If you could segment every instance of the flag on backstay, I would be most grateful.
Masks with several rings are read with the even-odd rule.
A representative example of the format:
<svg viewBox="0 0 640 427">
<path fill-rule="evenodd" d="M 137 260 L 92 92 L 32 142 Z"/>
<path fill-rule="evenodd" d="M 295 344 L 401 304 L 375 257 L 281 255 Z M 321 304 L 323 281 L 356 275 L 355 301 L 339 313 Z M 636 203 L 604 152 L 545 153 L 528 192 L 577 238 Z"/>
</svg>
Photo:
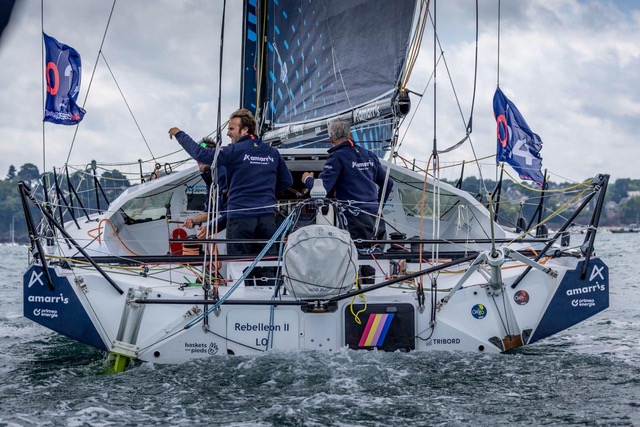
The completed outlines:
<svg viewBox="0 0 640 427">
<path fill-rule="evenodd" d="M 44 117 L 43 121 L 65 125 L 76 125 L 83 119 L 85 111 L 76 104 L 80 88 L 81 76 L 81 58 L 76 50 L 43 33 L 46 53 L 46 59 L 45 76 L 47 85 Z"/>
<path fill-rule="evenodd" d="M 497 87 L 493 100 L 494 113 L 497 125 L 497 162 L 503 161 L 509 164 L 518 172 L 521 179 L 534 181 L 542 186 L 544 177 L 541 171 L 542 165 L 542 159 L 540 152 L 542 145 L 541 138 L 531 130 L 515 105 Z"/>
</svg>

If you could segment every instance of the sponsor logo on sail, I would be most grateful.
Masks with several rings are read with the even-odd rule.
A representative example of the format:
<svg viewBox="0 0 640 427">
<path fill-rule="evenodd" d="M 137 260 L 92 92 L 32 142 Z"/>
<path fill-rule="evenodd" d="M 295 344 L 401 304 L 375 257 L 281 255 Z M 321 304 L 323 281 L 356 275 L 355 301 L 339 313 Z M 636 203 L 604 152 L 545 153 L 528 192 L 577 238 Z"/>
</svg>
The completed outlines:
<svg viewBox="0 0 640 427">
<path fill-rule="evenodd" d="M 472 307 L 471 312 L 472 316 L 477 319 L 482 319 L 486 317 L 487 313 L 487 307 L 482 304 L 477 304 Z"/>
<path fill-rule="evenodd" d="M 360 122 L 367 121 L 380 116 L 380 108 L 377 103 L 374 106 L 362 108 L 354 111 L 353 116 L 355 124 Z"/>
</svg>

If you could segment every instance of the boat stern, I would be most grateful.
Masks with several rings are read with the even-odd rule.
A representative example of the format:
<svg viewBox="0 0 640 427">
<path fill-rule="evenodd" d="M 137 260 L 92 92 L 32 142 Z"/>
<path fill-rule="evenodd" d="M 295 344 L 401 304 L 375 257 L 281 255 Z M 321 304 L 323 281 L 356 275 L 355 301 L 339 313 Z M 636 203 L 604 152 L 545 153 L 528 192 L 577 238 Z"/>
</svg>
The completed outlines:
<svg viewBox="0 0 640 427">
<path fill-rule="evenodd" d="M 585 261 L 580 261 L 575 269 L 567 271 L 550 300 L 539 322 L 528 341 L 528 344 L 538 341 L 577 324 L 609 307 L 609 278 L 607 265 L 598 258 L 594 258 L 589 261 L 584 278 L 582 272 Z"/>
<path fill-rule="evenodd" d="M 101 337 L 67 278 L 58 276 L 54 268 L 48 268 L 52 283 L 48 283 L 43 267 L 34 264 L 28 268 L 23 277 L 23 309 L 25 317 L 45 327 L 70 338 L 107 352 L 107 348 Z"/>
</svg>

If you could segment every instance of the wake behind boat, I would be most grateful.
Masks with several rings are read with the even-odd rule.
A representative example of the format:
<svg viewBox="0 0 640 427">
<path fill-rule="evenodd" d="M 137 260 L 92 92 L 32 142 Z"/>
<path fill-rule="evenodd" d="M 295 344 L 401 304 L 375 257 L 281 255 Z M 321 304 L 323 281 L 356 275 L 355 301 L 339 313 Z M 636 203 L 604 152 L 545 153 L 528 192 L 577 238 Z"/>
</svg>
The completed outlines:
<svg viewBox="0 0 640 427">
<path fill-rule="evenodd" d="M 303 2 L 281 5 L 275 2 L 245 3 L 243 106 L 258 112 L 263 140 L 278 148 L 293 176 L 293 186 L 276 200 L 280 226 L 261 253 L 251 257 L 227 256 L 224 232 L 196 241 L 179 224 L 200 211 L 206 188 L 196 167 L 176 171 L 127 189 L 103 211 L 86 212 L 65 200 L 75 192 L 71 186 L 65 194 L 56 180 L 46 200 L 38 200 L 28 186 L 21 184 L 20 190 L 32 244 L 32 262 L 24 277 L 24 316 L 64 335 L 114 355 L 118 371 L 130 359 L 172 364 L 219 354 L 251 355 L 272 350 L 294 351 L 339 349 L 399 351 L 457 350 L 479 352 L 500 352 L 534 343 L 589 318 L 608 307 L 608 267 L 594 254 L 594 243 L 609 175 L 598 175 L 585 184 L 565 223 L 550 237 L 542 220 L 509 230 L 497 223 L 493 196 L 487 206 L 468 193 L 437 178 L 437 161 L 430 172 L 397 163 L 397 131 L 410 106 L 406 84 L 428 14 L 428 3 L 383 2 L 372 8 L 330 0 L 325 11 Z M 381 161 L 394 185 L 387 203 L 379 209 L 378 221 L 385 221 L 390 239 L 353 241 L 344 228 L 344 211 L 366 215 L 354 201 L 329 199 L 320 191 L 308 191 L 300 181 L 304 171 L 319 175 L 327 158 L 327 121 L 337 117 L 352 123 L 354 141 L 382 156 L 389 151 L 395 154 Z M 582 245 L 571 247 L 566 237 L 577 216 L 588 209 L 591 214 Z M 309 25 L 303 38 L 285 19 L 298 14 Z M 387 60 L 352 54 L 376 50 L 389 54 Z M 300 55 L 284 57 L 284 50 L 298 46 Z M 362 69 L 375 70 L 369 81 L 362 81 Z M 378 22 L 381 26 L 354 28 L 355 23 Z M 38 224 L 29 206 L 35 206 L 44 220 Z M 505 148 L 512 139 L 500 127 Z M 277 247 L 278 256 L 265 256 L 271 246 Z M 276 275 L 262 274 L 266 268 L 276 268 Z M 214 206 L 213 215 L 225 213 Z"/>
</svg>

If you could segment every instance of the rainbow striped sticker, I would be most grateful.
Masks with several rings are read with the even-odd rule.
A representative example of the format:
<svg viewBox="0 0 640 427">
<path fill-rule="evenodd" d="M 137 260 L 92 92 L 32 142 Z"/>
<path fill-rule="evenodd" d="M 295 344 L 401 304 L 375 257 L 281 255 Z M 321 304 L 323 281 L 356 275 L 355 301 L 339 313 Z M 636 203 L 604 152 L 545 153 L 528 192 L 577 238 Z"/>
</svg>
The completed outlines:
<svg viewBox="0 0 640 427">
<path fill-rule="evenodd" d="M 394 314 L 371 314 L 368 319 L 367 324 L 364 330 L 359 343 L 359 347 L 377 347 L 382 345 L 394 316 Z"/>
</svg>

